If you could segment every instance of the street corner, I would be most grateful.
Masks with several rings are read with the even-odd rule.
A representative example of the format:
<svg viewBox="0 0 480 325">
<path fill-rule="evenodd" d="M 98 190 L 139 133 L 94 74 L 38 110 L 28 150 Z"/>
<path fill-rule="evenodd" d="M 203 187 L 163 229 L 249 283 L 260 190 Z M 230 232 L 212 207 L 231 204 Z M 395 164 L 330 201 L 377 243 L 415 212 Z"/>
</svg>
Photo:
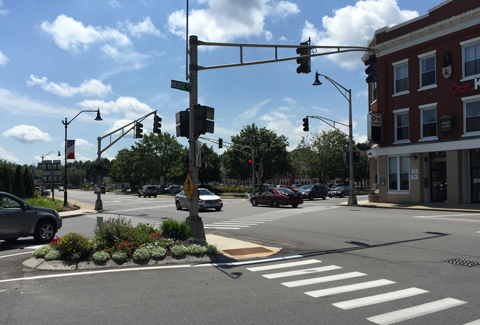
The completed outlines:
<svg viewBox="0 0 480 325">
<path fill-rule="evenodd" d="M 281 248 L 263 246 L 263 245 L 227 237 L 225 237 L 213 234 L 206 234 L 206 239 L 209 244 L 214 245 L 227 257 L 239 260 L 249 259 L 252 258 L 267 257 L 280 252 Z"/>
</svg>

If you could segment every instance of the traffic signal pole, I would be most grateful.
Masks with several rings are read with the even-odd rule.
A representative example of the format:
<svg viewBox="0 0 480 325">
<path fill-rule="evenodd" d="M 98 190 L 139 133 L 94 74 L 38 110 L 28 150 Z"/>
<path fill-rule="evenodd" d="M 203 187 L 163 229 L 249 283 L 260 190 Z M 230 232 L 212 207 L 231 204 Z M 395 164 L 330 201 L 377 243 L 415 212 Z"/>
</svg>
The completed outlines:
<svg viewBox="0 0 480 325">
<path fill-rule="evenodd" d="M 190 61 L 189 70 L 190 70 L 189 77 L 190 81 L 189 116 L 189 173 L 192 178 L 194 188 L 190 200 L 189 216 L 187 219 L 191 229 L 191 236 L 195 238 L 206 239 L 205 233 L 202 220 L 198 214 L 198 201 L 199 197 L 198 188 L 198 168 L 196 164 L 196 145 L 198 137 L 195 134 L 195 108 L 198 103 L 198 37 L 194 35 L 189 37 L 190 52 L 189 50 Z"/>
</svg>

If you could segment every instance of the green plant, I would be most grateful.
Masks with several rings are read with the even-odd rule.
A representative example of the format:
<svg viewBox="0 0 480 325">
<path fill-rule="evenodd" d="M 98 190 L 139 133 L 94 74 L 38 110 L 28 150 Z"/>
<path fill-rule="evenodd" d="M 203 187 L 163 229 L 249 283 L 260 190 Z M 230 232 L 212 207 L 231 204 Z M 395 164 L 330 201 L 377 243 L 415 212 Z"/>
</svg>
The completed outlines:
<svg viewBox="0 0 480 325">
<path fill-rule="evenodd" d="M 76 252 L 72 254 L 71 254 L 66 258 L 69 260 L 76 261 L 80 259 L 82 255 L 82 253 L 80 252 Z"/>
<path fill-rule="evenodd" d="M 61 254 L 58 250 L 54 249 L 52 249 L 44 256 L 45 260 L 59 260 L 61 258 Z"/>
<path fill-rule="evenodd" d="M 151 242 L 149 243 L 154 244 L 157 246 L 160 246 L 166 249 L 168 247 L 174 243 L 174 241 L 173 239 L 168 237 L 164 237 L 163 235 L 156 233 L 152 233 L 150 236 Z"/>
<path fill-rule="evenodd" d="M 172 256 L 177 257 L 183 256 L 187 254 L 188 253 L 187 246 L 181 245 L 177 245 L 179 246 L 174 246 L 170 248 L 171 254 Z"/>
<path fill-rule="evenodd" d="M 136 249 L 134 253 L 133 254 L 133 260 L 136 261 L 142 261 L 150 259 L 150 251 L 149 249 L 145 247 L 141 247 L 141 248 Z"/>
<path fill-rule="evenodd" d="M 95 262 L 105 262 L 110 259 L 110 255 L 108 252 L 104 251 L 96 251 L 92 256 L 92 257 Z"/>
<path fill-rule="evenodd" d="M 52 250 L 53 250 L 52 246 L 48 245 L 42 245 L 42 246 L 35 250 L 31 255 L 37 258 L 43 258 Z"/>
<path fill-rule="evenodd" d="M 119 240 L 128 240 L 130 232 L 132 228 L 131 221 L 123 217 L 117 218 L 110 218 L 101 225 L 96 227 L 94 231 L 96 240 L 95 243 L 97 245 L 97 249 L 108 249 L 115 245 Z"/>
<path fill-rule="evenodd" d="M 112 259 L 115 261 L 126 261 L 128 258 L 128 256 L 126 252 L 124 251 L 117 251 L 112 254 Z"/>
<path fill-rule="evenodd" d="M 203 246 L 201 246 L 197 244 L 194 244 L 187 246 L 187 253 L 191 255 L 202 255 L 207 253 L 207 248 Z"/>
<path fill-rule="evenodd" d="M 175 239 L 186 239 L 190 237 L 191 230 L 189 225 L 188 225 L 186 221 L 178 222 L 178 221 L 171 218 L 169 219 L 164 221 L 163 222 L 160 227 L 162 235 L 168 237 Z"/>
<path fill-rule="evenodd" d="M 154 246 L 154 247 L 149 248 L 151 258 L 156 259 L 160 259 L 166 256 L 166 249 L 162 247 L 158 247 Z"/>
<path fill-rule="evenodd" d="M 60 238 L 56 242 L 55 249 L 63 255 L 70 259 L 79 259 L 84 253 L 88 252 L 89 239 L 87 236 L 75 233 L 76 232 L 69 232 L 68 234 Z"/>
</svg>

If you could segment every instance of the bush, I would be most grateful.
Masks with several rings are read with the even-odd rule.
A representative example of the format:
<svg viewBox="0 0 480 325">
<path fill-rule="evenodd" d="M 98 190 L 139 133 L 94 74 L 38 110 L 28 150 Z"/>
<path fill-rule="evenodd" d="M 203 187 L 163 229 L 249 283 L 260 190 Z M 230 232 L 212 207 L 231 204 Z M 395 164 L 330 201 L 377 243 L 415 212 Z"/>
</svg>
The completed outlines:
<svg viewBox="0 0 480 325">
<path fill-rule="evenodd" d="M 162 247 L 152 247 L 148 249 L 150 250 L 150 256 L 154 259 L 160 259 L 166 256 L 166 249 Z"/>
<path fill-rule="evenodd" d="M 61 258 L 61 254 L 58 250 L 54 249 L 52 249 L 44 256 L 45 260 L 59 260 Z"/>
<path fill-rule="evenodd" d="M 94 253 L 92 257 L 95 262 L 105 262 L 110 259 L 110 255 L 108 252 L 102 251 L 98 251 Z"/>
<path fill-rule="evenodd" d="M 187 246 L 187 253 L 193 255 L 203 255 L 207 253 L 207 248 L 203 246 L 201 246 L 197 244 L 194 244 Z"/>
<path fill-rule="evenodd" d="M 60 238 L 56 242 L 55 249 L 62 255 L 67 257 L 69 259 L 76 260 L 80 258 L 84 253 L 88 252 L 89 240 L 87 236 L 79 234 L 73 232 L 69 232 L 68 234 Z"/>
<path fill-rule="evenodd" d="M 52 250 L 53 250 L 52 246 L 48 245 L 42 245 L 42 246 L 35 250 L 31 255 L 37 258 L 43 258 Z"/>
<path fill-rule="evenodd" d="M 169 219 L 164 221 L 160 227 L 162 235 L 168 237 L 175 239 L 182 239 L 184 240 L 190 237 L 190 233 L 191 231 L 190 227 L 187 223 L 186 221 L 180 222 L 171 218 Z"/>
<path fill-rule="evenodd" d="M 136 243 L 129 243 L 127 240 L 120 240 L 122 241 L 118 241 L 114 246 L 115 247 L 110 248 L 111 253 L 112 251 L 112 257 L 114 252 L 124 252 L 127 256 L 132 256 L 135 250 L 134 244 L 136 245 Z"/>
<path fill-rule="evenodd" d="M 150 251 L 149 249 L 145 247 L 141 247 L 136 250 L 135 251 L 133 254 L 133 260 L 136 261 L 140 261 L 149 260 L 150 258 Z"/>
<path fill-rule="evenodd" d="M 171 254 L 172 256 L 177 257 L 186 255 L 188 251 L 187 250 L 187 246 L 181 245 L 177 245 L 179 246 L 174 246 L 170 248 Z"/>
<path fill-rule="evenodd" d="M 166 249 L 174 243 L 174 240 L 168 237 L 164 237 L 163 235 L 159 234 L 152 233 L 150 236 L 151 242 L 151 244 L 156 244 L 154 245 L 160 246 Z"/>
<path fill-rule="evenodd" d="M 118 262 L 125 261 L 128 259 L 128 256 L 126 252 L 124 251 L 117 251 L 112 254 L 112 259 L 115 261 L 120 261 Z"/>
<path fill-rule="evenodd" d="M 117 218 L 110 218 L 101 225 L 94 230 L 95 236 L 95 244 L 98 249 L 108 249 L 112 247 L 120 240 L 128 240 L 130 232 L 132 228 L 131 221 L 123 217 Z"/>
</svg>

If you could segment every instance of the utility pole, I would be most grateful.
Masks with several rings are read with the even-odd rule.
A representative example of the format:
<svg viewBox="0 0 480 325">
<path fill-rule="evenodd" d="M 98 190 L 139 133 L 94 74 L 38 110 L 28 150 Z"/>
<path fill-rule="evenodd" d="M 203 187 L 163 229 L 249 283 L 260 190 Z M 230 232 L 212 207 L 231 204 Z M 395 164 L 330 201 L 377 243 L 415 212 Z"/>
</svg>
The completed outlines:
<svg viewBox="0 0 480 325">
<path fill-rule="evenodd" d="M 198 168 L 196 164 L 196 155 L 198 135 L 195 134 L 195 108 L 198 103 L 198 37 L 194 35 L 189 37 L 190 53 L 189 51 L 190 58 L 189 73 L 190 84 L 189 105 L 190 103 L 189 114 L 189 173 L 192 178 L 194 188 L 190 200 L 190 205 L 188 221 L 191 229 L 191 235 L 195 238 L 206 239 L 203 223 L 202 219 L 198 215 L 198 200 L 199 196 L 198 189 Z"/>
</svg>

